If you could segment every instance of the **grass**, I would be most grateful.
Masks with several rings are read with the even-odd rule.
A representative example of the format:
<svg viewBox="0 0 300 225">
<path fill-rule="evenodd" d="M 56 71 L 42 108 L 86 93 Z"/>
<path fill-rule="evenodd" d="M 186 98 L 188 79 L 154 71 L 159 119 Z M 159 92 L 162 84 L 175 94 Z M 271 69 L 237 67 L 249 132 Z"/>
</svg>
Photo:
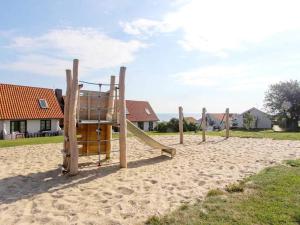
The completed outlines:
<svg viewBox="0 0 300 225">
<path fill-rule="evenodd" d="M 276 140 L 300 140 L 300 132 L 275 132 L 272 130 L 252 131 L 230 130 L 230 135 L 231 137 L 250 138 L 270 138 Z M 225 136 L 225 131 L 211 131 L 207 132 L 207 135 L 214 136 Z"/>
<path fill-rule="evenodd" d="M 30 138 L 26 138 L 11 140 L 0 140 L 0 148 L 9 147 L 19 146 L 26 145 L 46 144 L 53 143 L 62 143 L 63 141 L 63 136 L 52 136 L 50 137 L 46 137 Z"/>
<path fill-rule="evenodd" d="M 300 132 L 275 132 L 271 130 L 261 131 L 237 131 L 233 130 L 229 132 L 231 137 L 250 138 L 271 138 L 277 140 L 300 140 Z M 53 136 L 55 137 L 50 137 L 30 138 L 26 139 L 8 140 L 0 140 L 0 148 L 7 147 L 19 146 L 24 145 L 45 144 L 52 143 L 58 143 L 63 142 L 63 136 Z M 153 131 L 154 132 L 146 132 L 147 134 L 152 136 L 169 135 L 179 135 L 175 132 L 169 133 L 161 133 Z M 225 136 L 225 131 L 209 131 L 206 135 L 213 136 Z M 201 135 L 201 131 L 196 133 L 194 132 L 185 132 L 185 134 L 194 135 Z M 118 134 L 113 134 L 113 138 L 118 138 Z M 128 135 L 130 137 L 132 136 L 129 132 Z"/>
<path fill-rule="evenodd" d="M 300 140 L 300 132 L 275 132 L 272 130 L 255 130 L 251 131 L 243 130 L 232 130 L 230 131 L 230 135 L 231 137 L 250 138 L 270 138 L 276 140 Z M 225 132 L 224 130 L 222 131 L 210 131 L 205 133 L 209 136 L 221 136 L 225 137 Z M 178 132 L 165 133 L 161 133 L 153 131 L 154 132 L 146 132 L 150 135 L 178 135 Z M 200 135 L 203 133 L 200 131 L 196 132 L 198 133 L 192 132 L 185 132 L 185 134 L 194 135 Z"/>
<path fill-rule="evenodd" d="M 149 225 L 229 225 L 251 225 L 255 224 L 266 225 L 300 225 L 300 160 L 290 160 L 284 165 L 268 168 L 258 174 L 246 179 L 242 184 L 245 191 L 241 192 L 223 193 L 221 196 L 219 191 L 210 191 L 204 202 L 191 205 L 185 205 L 183 210 L 182 208 L 162 217 L 152 217 L 145 223 Z"/>
</svg>

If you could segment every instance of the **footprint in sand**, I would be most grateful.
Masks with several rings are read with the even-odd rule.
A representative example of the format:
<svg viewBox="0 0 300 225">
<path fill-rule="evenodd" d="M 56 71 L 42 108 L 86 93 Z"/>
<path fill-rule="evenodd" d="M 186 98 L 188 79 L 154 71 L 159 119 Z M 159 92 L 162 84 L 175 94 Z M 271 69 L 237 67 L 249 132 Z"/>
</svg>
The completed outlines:
<svg viewBox="0 0 300 225">
<path fill-rule="evenodd" d="M 200 186 L 202 186 L 206 184 L 206 182 L 205 181 L 201 181 L 197 184 Z"/>
<path fill-rule="evenodd" d="M 121 194 L 125 195 L 129 195 L 135 192 L 134 191 L 134 190 L 124 187 L 119 187 L 118 190 L 119 192 L 120 190 Z"/>
</svg>

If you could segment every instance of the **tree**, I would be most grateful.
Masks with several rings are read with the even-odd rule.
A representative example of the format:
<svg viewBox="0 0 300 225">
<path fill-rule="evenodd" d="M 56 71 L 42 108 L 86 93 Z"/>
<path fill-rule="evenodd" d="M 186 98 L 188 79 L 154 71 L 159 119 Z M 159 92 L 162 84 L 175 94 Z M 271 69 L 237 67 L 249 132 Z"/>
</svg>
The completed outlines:
<svg viewBox="0 0 300 225">
<path fill-rule="evenodd" d="M 269 112 L 275 115 L 279 118 L 283 118 L 286 119 L 287 127 L 294 130 L 298 128 L 298 123 L 300 115 L 300 83 L 296 80 L 289 80 L 291 81 L 281 82 L 271 85 L 265 95 L 265 106 Z"/>
<path fill-rule="evenodd" d="M 253 125 L 254 117 L 248 112 L 244 114 L 243 117 L 243 122 L 244 126 L 247 130 L 251 129 L 252 123 Z"/>
</svg>

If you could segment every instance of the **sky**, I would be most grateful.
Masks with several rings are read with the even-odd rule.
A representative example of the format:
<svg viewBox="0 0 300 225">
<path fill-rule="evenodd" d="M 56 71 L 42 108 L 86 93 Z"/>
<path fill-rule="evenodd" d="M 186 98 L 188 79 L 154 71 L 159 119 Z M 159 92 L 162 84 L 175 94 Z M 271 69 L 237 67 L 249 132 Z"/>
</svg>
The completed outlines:
<svg viewBox="0 0 300 225">
<path fill-rule="evenodd" d="M 41 87 L 65 89 L 65 70 L 72 67 L 72 59 L 77 58 L 80 62 L 79 76 L 81 80 L 93 82 L 108 83 L 110 75 L 118 75 L 120 66 L 126 66 L 126 99 L 148 100 L 157 113 L 174 113 L 178 111 L 178 106 L 183 106 L 184 112 L 201 113 L 202 107 L 206 107 L 208 112 L 223 112 L 228 106 L 231 112 L 240 113 L 252 107 L 263 109 L 264 95 L 270 85 L 281 81 L 300 80 L 300 0 L 294 0 L 162 0 L 84 0 L 43 0 L 11 1 L 0 0 L 0 82 Z"/>
</svg>

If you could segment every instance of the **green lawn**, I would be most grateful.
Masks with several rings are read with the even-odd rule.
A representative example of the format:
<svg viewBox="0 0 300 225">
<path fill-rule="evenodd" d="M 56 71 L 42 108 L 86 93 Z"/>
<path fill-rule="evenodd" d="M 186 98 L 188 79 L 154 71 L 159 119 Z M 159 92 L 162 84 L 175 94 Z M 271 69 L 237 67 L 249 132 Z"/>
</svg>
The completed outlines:
<svg viewBox="0 0 300 225">
<path fill-rule="evenodd" d="M 300 225 L 300 160 L 293 161 L 289 161 L 284 165 L 268 168 L 238 184 L 229 185 L 226 189 L 228 191 L 216 190 L 211 190 L 205 200 L 201 204 L 200 202 L 193 205 L 183 205 L 177 210 L 169 214 L 162 217 L 152 217 L 145 224 L 152 225 L 229 225 L 251 225 L 255 224 L 264 225 Z"/>
<path fill-rule="evenodd" d="M 230 136 L 234 137 L 251 138 L 270 138 L 278 140 L 300 140 L 300 132 L 275 132 L 271 130 L 266 130 L 268 131 L 230 131 Z M 52 143 L 58 143 L 63 142 L 63 137 L 61 136 L 54 136 L 52 137 L 46 137 L 32 138 L 12 140 L 0 140 L 0 148 L 7 147 L 19 146 L 24 145 L 45 144 Z M 210 131 L 206 133 L 209 136 L 223 136 L 225 135 L 225 131 Z M 148 132 L 146 133 L 153 136 L 160 135 L 178 135 L 180 134 L 174 132 L 170 133 Z M 192 135 L 201 135 L 201 131 L 200 131 L 196 133 L 194 132 L 185 132 L 185 134 Z M 113 138 L 118 138 L 118 134 L 113 134 Z M 127 136 L 132 136 L 129 132 Z"/>
<path fill-rule="evenodd" d="M 63 136 L 50 136 L 52 137 L 47 137 L 29 138 L 25 138 L 13 140 L 0 140 L 0 148 L 9 147 L 19 146 L 26 145 L 44 144 L 53 143 L 62 143 L 63 141 Z"/>
<path fill-rule="evenodd" d="M 252 138 L 271 138 L 277 140 L 300 140 L 300 132 L 274 132 L 273 130 L 257 131 L 246 131 L 236 130 L 232 130 L 230 131 L 230 135 L 231 137 Z M 209 131 L 205 133 L 209 136 L 225 136 L 225 132 L 224 130 L 222 131 Z M 169 133 L 149 132 L 148 133 L 148 134 L 153 135 L 178 135 L 178 133 L 173 133 L 175 132 Z M 186 132 L 183 134 L 196 135 L 202 135 L 201 131 L 196 132 L 198 133 L 192 132 Z"/>
<path fill-rule="evenodd" d="M 274 132 L 273 130 L 257 131 L 238 131 L 231 130 L 230 132 L 230 136 L 232 137 L 251 138 L 271 138 L 277 140 L 300 140 L 300 132 Z M 209 135 L 212 136 L 225 136 L 225 131 L 211 131 L 206 133 Z"/>
</svg>

